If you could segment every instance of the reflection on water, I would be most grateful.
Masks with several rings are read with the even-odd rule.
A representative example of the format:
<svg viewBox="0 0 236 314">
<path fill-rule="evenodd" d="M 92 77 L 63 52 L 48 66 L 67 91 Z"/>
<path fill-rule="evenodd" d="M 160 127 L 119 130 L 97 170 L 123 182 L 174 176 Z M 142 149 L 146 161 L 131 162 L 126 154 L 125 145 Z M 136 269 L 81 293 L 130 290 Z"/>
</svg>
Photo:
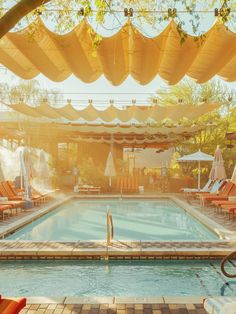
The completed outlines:
<svg viewBox="0 0 236 314">
<path fill-rule="evenodd" d="M 15 295 L 34 296 L 71 296 L 75 295 L 86 296 L 158 296 L 169 295 L 173 296 L 196 295 L 214 296 L 221 295 L 221 290 L 222 284 L 225 279 L 220 275 L 220 265 L 219 261 L 170 261 L 112 261 L 108 262 L 94 261 L 0 261 L 0 290 L 2 294 L 9 296 Z M 236 287 L 231 281 L 224 291 L 224 295 L 229 296 L 235 295 Z"/>
<path fill-rule="evenodd" d="M 124 240 L 147 240 L 170 241 L 192 241 L 217 239 L 217 236 L 211 232 L 174 203 L 168 200 L 125 200 L 121 201 L 117 200 L 92 200 L 86 201 L 76 200 L 72 200 L 57 209 L 25 227 L 9 237 L 9 239 L 20 239 L 37 241 L 50 240 L 70 241 L 79 240 L 104 240 L 106 237 L 106 210 L 107 206 L 110 208 L 113 218 L 115 233 L 115 239 Z"/>
</svg>

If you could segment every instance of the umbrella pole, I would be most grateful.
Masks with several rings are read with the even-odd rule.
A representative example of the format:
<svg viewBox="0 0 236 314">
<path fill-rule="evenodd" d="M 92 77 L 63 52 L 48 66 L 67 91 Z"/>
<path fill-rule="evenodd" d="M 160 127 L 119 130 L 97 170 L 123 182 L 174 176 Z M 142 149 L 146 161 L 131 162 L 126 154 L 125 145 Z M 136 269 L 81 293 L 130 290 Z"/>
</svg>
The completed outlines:
<svg viewBox="0 0 236 314">
<path fill-rule="evenodd" d="M 200 182 L 201 178 L 200 180 L 201 172 L 201 165 L 199 160 L 198 163 L 198 190 L 200 190 L 200 186 L 201 186 Z"/>
<path fill-rule="evenodd" d="M 109 180 L 109 185 L 111 188 L 112 183 L 112 179 L 110 175 Z"/>
</svg>

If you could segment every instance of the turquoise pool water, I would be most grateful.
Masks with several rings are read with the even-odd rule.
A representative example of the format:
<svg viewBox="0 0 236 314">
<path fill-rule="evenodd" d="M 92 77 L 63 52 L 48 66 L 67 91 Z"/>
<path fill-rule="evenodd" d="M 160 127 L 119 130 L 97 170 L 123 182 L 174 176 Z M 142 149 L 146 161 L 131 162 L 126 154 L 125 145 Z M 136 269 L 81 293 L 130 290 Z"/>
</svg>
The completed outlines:
<svg viewBox="0 0 236 314">
<path fill-rule="evenodd" d="M 71 296 L 75 295 L 82 296 L 161 296 L 165 295 L 178 296 L 193 295 L 197 296 L 210 295 L 236 295 L 236 280 L 225 278 L 220 272 L 219 261 L 112 261 L 108 262 L 96 261 L 0 261 L 0 288 L 1 294 L 9 296 Z"/>
<path fill-rule="evenodd" d="M 104 240 L 106 237 L 106 209 L 109 207 L 113 217 L 114 229 L 114 238 L 121 240 L 131 240 L 182 241 L 188 241 L 211 240 L 218 239 L 217 235 L 209 230 L 170 200 L 137 200 L 133 199 L 129 200 L 78 200 L 74 199 L 69 202 L 62 205 L 56 209 L 11 235 L 7 239 L 19 239 L 37 241 L 53 240 L 62 241 L 93 240 Z"/>
</svg>

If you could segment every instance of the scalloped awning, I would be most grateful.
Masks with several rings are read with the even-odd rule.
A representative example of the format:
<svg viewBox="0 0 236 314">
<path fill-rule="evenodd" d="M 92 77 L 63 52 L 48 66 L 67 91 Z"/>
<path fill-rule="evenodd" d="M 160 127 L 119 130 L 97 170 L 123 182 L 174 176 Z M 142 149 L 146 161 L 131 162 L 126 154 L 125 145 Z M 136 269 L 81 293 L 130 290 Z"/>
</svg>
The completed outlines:
<svg viewBox="0 0 236 314">
<path fill-rule="evenodd" d="M 36 118 L 41 118 L 58 119 L 62 118 L 71 121 L 80 119 L 84 119 L 87 123 L 100 119 L 107 123 L 111 122 L 116 119 L 122 123 L 129 122 L 134 119 L 139 123 L 145 123 L 149 122 L 156 123 L 161 123 L 165 120 L 170 120 L 174 122 L 180 121 L 183 119 L 187 119 L 191 121 L 195 120 L 201 116 L 214 110 L 220 107 L 218 103 L 204 103 L 197 105 L 187 105 L 181 104 L 173 106 L 161 106 L 157 105 L 153 106 L 136 106 L 134 105 L 126 107 L 126 109 L 119 109 L 112 105 L 104 110 L 100 110 L 90 104 L 85 109 L 79 110 L 74 107 L 70 104 L 65 105 L 64 107 L 56 108 L 49 105 L 49 104 L 45 102 L 36 107 L 33 107 L 23 103 L 9 106 L 11 108 L 23 114 Z"/>
<path fill-rule="evenodd" d="M 95 33 L 85 19 L 72 31 L 65 35 L 60 35 L 50 32 L 39 18 L 38 20 L 23 30 L 15 33 L 7 33 L 0 41 L 0 64 L 5 66 L 17 75 L 25 79 L 31 79 L 41 73 L 53 81 L 62 81 L 73 74 L 84 82 L 89 83 L 95 81 L 103 74 L 114 85 L 119 85 L 130 75 L 142 85 L 147 84 L 158 75 L 170 84 L 176 84 L 186 75 L 194 79 L 199 83 L 204 83 L 217 74 L 227 81 L 236 81 L 236 34 L 227 29 L 224 25 L 217 23 L 201 37 L 188 36 L 182 45 L 176 24 L 173 20 L 161 34 L 153 38 L 146 37 L 137 30 L 131 22 L 127 22 L 114 36 L 102 38 L 98 49 L 94 51 L 92 38 Z M 35 28 L 33 37 L 28 34 Z"/>
</svg>

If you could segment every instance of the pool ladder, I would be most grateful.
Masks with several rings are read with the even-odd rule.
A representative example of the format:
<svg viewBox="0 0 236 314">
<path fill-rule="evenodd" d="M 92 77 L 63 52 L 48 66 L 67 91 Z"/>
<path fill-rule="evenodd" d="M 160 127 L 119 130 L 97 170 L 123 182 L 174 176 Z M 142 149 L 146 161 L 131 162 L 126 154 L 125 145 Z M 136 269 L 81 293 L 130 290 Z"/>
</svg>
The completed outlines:
<svg viewBox="0 0 236 314">
<path fill-rule="evenodd" d="M 236 268 L 236 264 L 232 261 L 232 259 L 236 259 L 236 251 L 232 252 L 230 254 L 223 258 L 222 262 L 221 263 L 221 271 L 226 277 L 231 278 L 236 278 L 236 272 L 235 274 L 231 274 L 226 271 L 225 266 L 226 263 L 229 262 Z"/>
</svg>

